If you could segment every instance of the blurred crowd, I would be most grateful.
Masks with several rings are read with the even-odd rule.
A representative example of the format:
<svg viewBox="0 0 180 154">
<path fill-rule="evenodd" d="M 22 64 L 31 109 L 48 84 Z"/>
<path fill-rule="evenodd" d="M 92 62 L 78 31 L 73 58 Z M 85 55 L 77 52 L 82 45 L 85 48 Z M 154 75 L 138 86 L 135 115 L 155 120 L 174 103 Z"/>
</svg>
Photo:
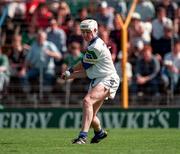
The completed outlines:
<svg viewBox="0 0 180 154">
<path fill-rule="evenodd" d="M 28 95 L 32 90 L 31 85 L 38 80 L 43 87 L 43 91 L 48 93 L 52 91 L 54 85 L 64 86 L 65 83 L 59 78 L 61 72 L 80 61 L 86 48 L 86 43 L 82 38 L 79 24 L 83 19 L 92 18 L 98 21 L 99 27 L 99 37 L 101 37 L 110 49 L 115 66 L 120 77 L 122 76 L 121 65 L 122 56 L 121 45 L 121 26 L 118 19 L 118 14 L 125 20 L 131 4 L 131 0 L 110 0 L 102 1 L 98 0 L 80 1 L 76 0 L 70 1 L 54 0 L 50 1 L 46 0 L 18 0 L 14 1 L 10 0 L 1 0 L 0 5 L 0 95 L 1 99 L 8 88 L 14 82 L 18 82 L 19 86 L 23 93 Z M 135 11 L 132 15 L 132 19 L 128 28 L 128 62 L 126 66 L 130 93 L 135 94 L 142 95 L 146 94 L 156 96 L 167 93 L 168 90 L 175 94 L 180 94 L 180 9 L 178 1 L 170 0 L 139 0 Z"/>
</svg>

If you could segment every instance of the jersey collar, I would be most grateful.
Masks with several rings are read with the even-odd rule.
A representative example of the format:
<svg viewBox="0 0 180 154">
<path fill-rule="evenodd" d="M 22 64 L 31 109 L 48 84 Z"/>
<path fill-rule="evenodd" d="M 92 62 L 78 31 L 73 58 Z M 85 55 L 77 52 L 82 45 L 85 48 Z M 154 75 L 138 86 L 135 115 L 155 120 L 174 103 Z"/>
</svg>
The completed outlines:
<svg viewBox="0 0 180 154">
<path fill-rule="evenodd" d="M 95 42 L 99 37 L 97 37 L 93 38 L 89 43 L 89 46 Z"/>
</svg>

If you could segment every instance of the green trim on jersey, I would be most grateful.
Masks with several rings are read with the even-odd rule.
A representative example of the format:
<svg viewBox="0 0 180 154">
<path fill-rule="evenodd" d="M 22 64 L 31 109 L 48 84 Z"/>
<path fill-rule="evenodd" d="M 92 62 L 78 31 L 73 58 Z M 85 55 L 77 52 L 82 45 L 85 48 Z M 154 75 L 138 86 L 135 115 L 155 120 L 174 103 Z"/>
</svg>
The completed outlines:
<svg viewBox="0 0 180 154">
<path fill-rule="evenodd" d="M 95 64 L 98 60 L 98 58 L 95 52 L 93 51 L 88 50 L 86 51 L 85 52 L 83 60 L 84 63 Z"/>
<path fill-rule="evenodd" d="M 93 59 L 97 59 L 98 58 L 95 52 L 90 50 L 87 50 L 85 54 L 87 53 L 87 54 L 91 55 Z"/>
</svg>

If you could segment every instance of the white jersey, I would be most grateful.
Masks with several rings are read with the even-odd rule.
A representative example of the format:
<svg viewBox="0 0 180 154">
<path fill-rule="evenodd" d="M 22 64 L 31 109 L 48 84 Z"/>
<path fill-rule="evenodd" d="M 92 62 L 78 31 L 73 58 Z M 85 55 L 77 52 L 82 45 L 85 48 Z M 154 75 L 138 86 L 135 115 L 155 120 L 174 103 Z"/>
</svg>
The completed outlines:
<svg viewBox="0 0 180 154">
<path fill-rule="evenodd" d="M 116 70 L 113 63 L 110 51 L 109 50 L 103 40 L 97 37 L 98 38 L 96 38 L 90 42 L 89 46 L 87 48 L 87 52 L 86 50 L 82 61 L 87 74 L 88 78 L 93 79 L 97 78 L 101 78 L 106 77 L 113 74 L 116 74 Z"/>
<path fill-rule="evenodd" d="M 99 84 L 102 84 L 105 88 L 109 90 L 109 95 L 108 97 L 112 99 L 114 98 L 117 90 L 118 89 L 120 80 L 118 74 L 117 76 L 116 70 L 113 63 L 110 51 L 109 50 L 103 40 L 97 37 L 92 40 L 89 45 L 86 52 L 85 53 L 82 60 L 83 67 L 85 68 L 88 78 L 92 79 L 90 85 L 89 90 L 90 90 L 94 87 Z"/>
</svg>

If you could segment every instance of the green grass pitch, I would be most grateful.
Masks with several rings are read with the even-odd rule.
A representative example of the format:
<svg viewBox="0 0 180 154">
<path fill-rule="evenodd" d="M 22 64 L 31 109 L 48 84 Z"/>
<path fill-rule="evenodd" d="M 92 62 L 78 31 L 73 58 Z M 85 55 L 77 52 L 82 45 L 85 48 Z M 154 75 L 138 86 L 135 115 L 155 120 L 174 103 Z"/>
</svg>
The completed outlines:
<svg viewBox="0 0 180 154">
<path fill-rule="evenodd" d="M 180 154 L 180 130 L 176 129 L 112 129 L 108 130 L 108 137 L 98 144 L 75 145 L 71 145 L 71 140 L 76 136 L 79 130 L 71 129 L 0 129 L 0 154 Z M 92 129 L 89 134 L 89 140 L 93 135 Z"/>
</svg>

